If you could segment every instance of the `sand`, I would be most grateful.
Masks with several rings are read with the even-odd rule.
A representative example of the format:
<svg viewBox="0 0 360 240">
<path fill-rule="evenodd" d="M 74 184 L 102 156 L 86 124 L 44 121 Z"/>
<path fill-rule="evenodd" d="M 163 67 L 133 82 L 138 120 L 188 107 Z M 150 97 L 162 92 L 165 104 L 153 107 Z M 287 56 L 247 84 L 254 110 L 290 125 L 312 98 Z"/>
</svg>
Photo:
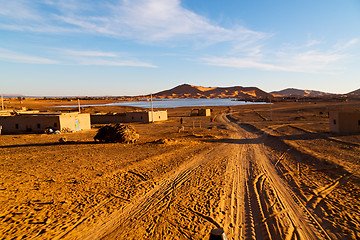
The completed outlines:
<svg viewBox="0 0 360 240">
<path fill-rule="evenodd" d="M 188 117 L 191 108 L 169 109 L 169 121 L 150 124 L 132 124 L 141 136 L 136 144 L 98 143 L 92 141 L 97 129 L 70 134 L 52 135 L 0 135 L 0 239 L 207 239 L 212 229 L 222 227 L 229 239 L 360 239 L 360 196 L 359 173 L 360 134 L 338 135 L 329 133 L 327 114 L 329 107 L 337 107 L 338 103 L 279 103 L 272 106 L 259 106 L 220 107 L 214 108 L 215 122 L 211 122 L 209 117 Z M 59 137 L 67 137 L 68 143 L 58 143 Z M 87 111 L 109 111 L 105 108 L 98 107 Z M 184 121 L 184 131 L 179 131 L 181 116 Z M 360 105 L 355 103 L 341 103 L 353 108 Z M 124 111 L 124 109 L 113 107 L 111 111 Z M 38 106 L 47 107 L 36 102 L 30 106 Z"/>
</svg>

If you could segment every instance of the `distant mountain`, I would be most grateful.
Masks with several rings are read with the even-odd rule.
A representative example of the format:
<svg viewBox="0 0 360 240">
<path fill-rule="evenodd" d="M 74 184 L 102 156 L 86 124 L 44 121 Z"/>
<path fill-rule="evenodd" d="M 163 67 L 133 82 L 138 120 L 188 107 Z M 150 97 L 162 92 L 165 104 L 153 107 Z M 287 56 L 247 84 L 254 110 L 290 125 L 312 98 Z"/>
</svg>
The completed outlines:
<svg viewBox="0 0 360 240">
<path fill-rule="evenodd" d="M 304 90 L 292 88 L 288 88 L 280 91 L 276 91 L 270 92 L 274 97 L 290 96 L 305 97 L 319 97 L 323 96 L 332 95 L 331 93 L 321 92 L 322 91 L 308 90 Z"/>
<path fill-rule="evenodd" d="M 243 87 L 239 86 L 229 87 L 209 87 L 195 86 L 187 84 L 183 84 L 178 86 L 171 89 L 159 92 L 153 95 L 154 97 L 161 98 L 244 98 L 251 99 L 272 97 L 272 95 L 256 87 Z"/>
<path fill-rule="evenodd" d="M 360 96 L 360 89 L 353 91 L 346 94 L 347 95 L 353 95 Z"/>
</svg>

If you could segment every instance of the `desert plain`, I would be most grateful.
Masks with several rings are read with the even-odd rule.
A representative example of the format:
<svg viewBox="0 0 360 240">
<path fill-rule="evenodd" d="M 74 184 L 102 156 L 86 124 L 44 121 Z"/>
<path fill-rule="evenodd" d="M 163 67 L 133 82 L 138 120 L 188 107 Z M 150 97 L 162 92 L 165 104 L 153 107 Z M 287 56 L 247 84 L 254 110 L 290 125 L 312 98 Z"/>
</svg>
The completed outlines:
<svg viewBox="0 0 360 240">
<path fill-rule="evenodd" d="M 93 138 L 100 126 L 94 125 L 91 130 L 74 133 L 42 134 L 0 135 L 0 239 L 208 239 L 211 229 L 223 228 L 229 239 L 360 239 L 360 134 L 335 134 L 329 132 L 328 112 L 334 109 L 360 109 L 360 102 L 297 102 L 224 107 L 213 107 L 212 117 L 189 117 L 191 108 L 168 108 L 169 120 L 149 124 L 131 123 L 140 135 L 139 141 L 134 144 L 108 143 L 94 142 Z M 14 101 L 12 107 L 26 106 L 32 109 L 51 110 L 50 106 L 65 103 L 45 101 L 25 100 L 20 103 Z M 98 106 L 82 109 L 86 112 L 124 112 L 135 108 L 108 106 Z M 68 140 L 65 144 L 57 141 L 63 136 Z"/>
</svg>

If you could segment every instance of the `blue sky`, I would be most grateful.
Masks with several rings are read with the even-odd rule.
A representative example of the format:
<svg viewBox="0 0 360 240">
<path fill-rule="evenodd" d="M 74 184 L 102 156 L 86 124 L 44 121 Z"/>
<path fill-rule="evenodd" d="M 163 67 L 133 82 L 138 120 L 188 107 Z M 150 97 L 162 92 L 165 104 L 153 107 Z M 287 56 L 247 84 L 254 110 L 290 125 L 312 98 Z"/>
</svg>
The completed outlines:
<svg viewBox="0 0 360 240">
<path fill-rule="evenodd" d="M 325 91 L 335 93 L 346 93 L 360 88 L 360 0 L 293 0 L 263 0 L 259 1 L 231 0 L 113 0 L 92 1 L 70 0 L 0 0 L 0 93 L 45 96 L 59 95 L 63 96 L 136 95 L 165 90 L 184 83 L 205 86 L 255 86 L 267 91 L 279 90 L 290 87 Z"/>
</svg>

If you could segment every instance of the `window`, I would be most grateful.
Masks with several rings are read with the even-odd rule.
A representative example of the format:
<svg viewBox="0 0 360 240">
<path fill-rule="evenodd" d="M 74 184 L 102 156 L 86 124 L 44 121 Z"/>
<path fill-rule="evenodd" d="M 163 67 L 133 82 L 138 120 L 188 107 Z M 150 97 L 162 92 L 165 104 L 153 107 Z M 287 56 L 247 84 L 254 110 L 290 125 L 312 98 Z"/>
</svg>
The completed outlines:
<svg viewBox="0 0 360 240">
<path fill-rule="evenodd" d="M 37 127 L 39 130 L 41 126 L 38 122 Z"/>
<path fill-rule="evenodd" d="M 18 129 L 19 129 L 19 124 L 15 124 L 15 128 Z"/>
<path fill-rule="evenodd" d="M 336 120 L 334 118 L 333 123 L 335 126 L 336 124 Z"/>
</svg>

